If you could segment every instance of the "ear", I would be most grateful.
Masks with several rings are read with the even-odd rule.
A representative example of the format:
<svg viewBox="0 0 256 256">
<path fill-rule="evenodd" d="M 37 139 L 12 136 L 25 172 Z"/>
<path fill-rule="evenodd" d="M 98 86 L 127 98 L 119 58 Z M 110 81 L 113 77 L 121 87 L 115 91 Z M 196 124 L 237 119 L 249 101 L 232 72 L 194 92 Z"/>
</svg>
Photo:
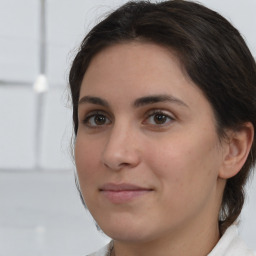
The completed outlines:
<svg viewBox="0 0 256 256">
<path fill-rule="evenodd" d="M 243 125 L 239 130 L 233 131 L 229 131 L 227 132 L 228 138 L 228 140 L 224 146 L 225 147 L 224 154 L 223 164 L 220 169 L 219 172 L 219 178 L 226 179 L 230 178 L 236 175 L 241 169 L 246 161 L 251 148 L 254 136 L 254 129 L 253 124 L 249 122 L 244 124 Z"/>
</svg>

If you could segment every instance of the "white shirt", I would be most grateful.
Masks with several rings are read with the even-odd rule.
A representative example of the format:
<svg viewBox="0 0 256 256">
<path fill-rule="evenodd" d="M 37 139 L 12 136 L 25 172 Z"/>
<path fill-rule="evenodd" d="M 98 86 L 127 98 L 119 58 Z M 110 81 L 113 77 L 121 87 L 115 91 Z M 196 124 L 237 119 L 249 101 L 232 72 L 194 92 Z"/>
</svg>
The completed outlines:
<svg viewBox="0 0 256 256">
<path fill-rule="evenodd" d="M 208 255 L 209 256 L 256 256 L 256 254 L 247 247 L 243 240 L 239 237 L 238 233 L 238 229 L 236 225 L 231 225 L 226 231 L 217 244 L 213 249 Z"/>
<path fill-rule="evenodd" d="M 256 254 L 248 248 L 241 238 L 239 237 L 238 233 L 238 229 L 236 225 L 231 225 L 226 231 L 217 244 L 213 249 L 207 256 L 256 256 Z M 113 241 L 112 241 L 104 247 L 102 248 L 98 251 L 87 256 L 110 256 L 110 252 L 113 246 Z"/>
</svg>

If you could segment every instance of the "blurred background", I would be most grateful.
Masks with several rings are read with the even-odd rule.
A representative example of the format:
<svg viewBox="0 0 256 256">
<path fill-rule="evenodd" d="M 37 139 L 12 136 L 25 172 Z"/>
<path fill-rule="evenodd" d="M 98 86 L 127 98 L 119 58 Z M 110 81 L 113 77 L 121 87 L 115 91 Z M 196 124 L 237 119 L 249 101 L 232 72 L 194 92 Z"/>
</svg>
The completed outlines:
<svg viewBox="0 0 256 256">
<path fill-rule="evenodd" d="M 88 30 L 104 17 L 104 15 L 127 1 L 117 0 L 0 0 L 0 256 L 83 256 L 97 249 L 107 243 L 109 239 L 97 230 L 91 217 L 81 204 L 74 180 L 75 169 L 72 160 L 70 148 L 72 133 L 72 118 L 67 86 L 68 74 L 71 62 L 81 41 Z M 256 0 L 201 0 L 200 2 L 222 14 L 238 28 L 246 40 L 254 56 L 256 56 L 256 35 L 255 31 L 256 23 Z M 241 217 L 240 231 L 247 244 L 256 251 L 256 178 L 254 177 L 248 186 L 247 191 L 249 196 Z"/>
</svg>

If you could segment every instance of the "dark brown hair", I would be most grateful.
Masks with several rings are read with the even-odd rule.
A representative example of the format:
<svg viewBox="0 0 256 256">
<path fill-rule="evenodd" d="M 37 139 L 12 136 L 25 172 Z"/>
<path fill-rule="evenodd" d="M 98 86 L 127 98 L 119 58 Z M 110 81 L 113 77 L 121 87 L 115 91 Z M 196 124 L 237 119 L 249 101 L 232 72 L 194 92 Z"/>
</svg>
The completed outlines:
<svg viewBox="0 0 256 256">
<path fill-rule="evenodd" d="M 115 44 L 137 40 L 155 43 L 176 52 L 186 72 L 190 78 L 202 91 L 212 106 L 215 114 L 217 131 L 221 140 L 225 136 L 225 129 L 240 129 L 245 122 L 251 122 L 255 129 L 256 123 L 256 64 L 245 42 L 237 30 L 227 20 L 217 13 L 197 3 L 180 0 L 173 0 L 156 3 L 151 3 L 147 1 L 129 2 L 112 13 L 92 29 L 84 39 L 71 67 L 69 78 L 73 105 L 73 118 L 75 135 L 77 134 L 78 122 L 77 107 L 82 79 L 93 57 L 103 49 Z M 244 202 L 244 186 L 256 159 L 256 145 L 254 140 L 249 157 L 239 173 L 235 176 L 227 180 L 222 202 L 220 217 L 221 230 L 223 231 L 235 221 L 241 212 Z"/>
</svg>

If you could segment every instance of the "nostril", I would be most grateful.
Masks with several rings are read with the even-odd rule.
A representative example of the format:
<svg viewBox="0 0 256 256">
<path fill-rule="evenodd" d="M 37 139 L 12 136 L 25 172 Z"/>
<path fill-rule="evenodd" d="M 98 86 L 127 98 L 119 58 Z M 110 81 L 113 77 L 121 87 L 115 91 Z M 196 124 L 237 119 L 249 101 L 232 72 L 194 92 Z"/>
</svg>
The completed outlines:
<svg viewBox="0 0 256 256">
<path fill-rule="evenodd" d="M 120 164 L 116 163 L 108 163 L 104 162 L 104 166 L 108 168 L 109 169 L 115 170 L 119 170 L 125 167 L 127 167 L 131 165 L 132 164 L 126 163 L 118 163 Z"/>
<path fill-rule="evenodd" d="M 124 163 L 120 164 L 120 166 L 129 166 L 131 164 L 127 163 Z"/>
<path fill-rule="evenodd" d="M 140 154 L 136 147 L 134 142 L 126 136 L 121 136 L 122 134 L 113 133 L 111 138 L 109 138 L 108 142 L 103 149 L 101 159 L 102 165 L 103 163 L 105 167 L 109 169 L 115 170 L 119 170 L 123 168 L 131 168 L 137 166 L 140 161 Z"/>
</svg>

